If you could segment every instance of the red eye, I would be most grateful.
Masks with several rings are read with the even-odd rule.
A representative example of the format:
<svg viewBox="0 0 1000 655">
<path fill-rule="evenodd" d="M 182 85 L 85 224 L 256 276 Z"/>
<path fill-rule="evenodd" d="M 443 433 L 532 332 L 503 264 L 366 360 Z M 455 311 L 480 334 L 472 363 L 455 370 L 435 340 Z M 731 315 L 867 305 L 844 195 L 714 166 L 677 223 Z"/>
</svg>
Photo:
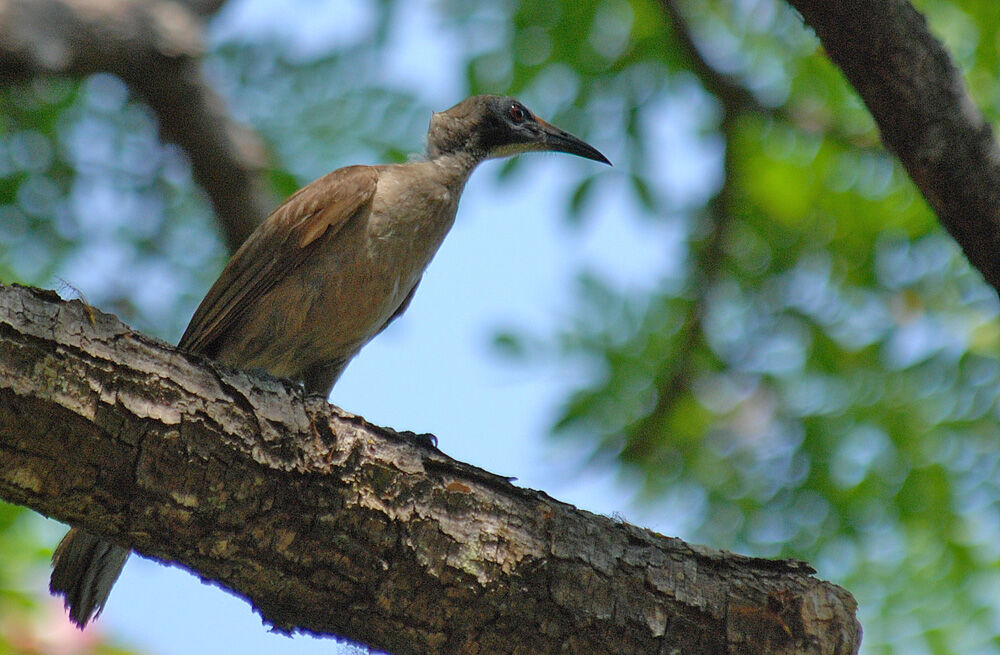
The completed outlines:
<svg viewBox="0 0 1000 655">
<path fill-rule="evenodd" d="M 508 112 L 511 119 L 516 123 L 520 123 L 524 122 L 527 118 L 527 113 L 525 109 L 521 106 L 517 104 L 512 104 Z"/>
</svg>

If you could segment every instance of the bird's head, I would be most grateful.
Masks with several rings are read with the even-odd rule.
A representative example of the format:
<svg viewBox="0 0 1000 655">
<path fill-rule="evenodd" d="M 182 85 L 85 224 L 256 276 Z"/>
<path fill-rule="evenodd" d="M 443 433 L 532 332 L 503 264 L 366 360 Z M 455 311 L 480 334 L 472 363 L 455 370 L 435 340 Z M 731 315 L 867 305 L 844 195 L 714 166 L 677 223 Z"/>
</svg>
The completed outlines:
<svg viewBox="0 0 1000 655">
<path fill-rule="evenodd" d="M 449 109 L 432 115 L 428 135 L 428 154 L 432 157 L 450 153 L 467 152 L 479 159 L 505 157 L 532 151 L 551 151 L 572 154 L 611 165 L 609 160 L 596 149 L 580 139 L 538 118 L 515 98 L 491 95 L 472 96 Z"/>
</svg>

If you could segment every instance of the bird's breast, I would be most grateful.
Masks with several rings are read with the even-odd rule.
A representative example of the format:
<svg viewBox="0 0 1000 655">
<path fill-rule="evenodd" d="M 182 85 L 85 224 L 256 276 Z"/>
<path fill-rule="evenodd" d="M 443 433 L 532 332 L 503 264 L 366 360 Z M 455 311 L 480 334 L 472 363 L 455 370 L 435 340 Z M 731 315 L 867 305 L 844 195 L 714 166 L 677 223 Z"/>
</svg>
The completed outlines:
<svg viewBox="0 0 1000 655">
<path fill-rule="evenodd" d="M 329 343 L 338 349 L 356 350 L 378 333 L 414 288 L 453 224 L 457 207 L 452 193 L 446 189 L 433 190 L 429 193 L 419 193 L 403 188 L 383 190 L 381 184 L 366 220 L 343 231 L 331 246 L 324 265 L 313 275 L 318 294 L 312 312 L 318 328 L 321 324 L 333 337 Z"/>
</svg>

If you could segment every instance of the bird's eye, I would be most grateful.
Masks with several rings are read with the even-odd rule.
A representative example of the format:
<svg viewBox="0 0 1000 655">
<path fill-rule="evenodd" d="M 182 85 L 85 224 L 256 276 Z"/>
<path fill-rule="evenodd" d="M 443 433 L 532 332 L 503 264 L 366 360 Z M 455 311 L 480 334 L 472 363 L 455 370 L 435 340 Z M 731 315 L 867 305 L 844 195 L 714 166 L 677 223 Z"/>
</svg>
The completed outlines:
<svg viewBox="0 0 1000 655">
<path fill-rule="evenodd" d="M 521 106 L 517 104 L 512 104 L 508 112 L 509 116 L 516 123 L 523 123 L 527 118 L 527 111 Z"/>
</svg>

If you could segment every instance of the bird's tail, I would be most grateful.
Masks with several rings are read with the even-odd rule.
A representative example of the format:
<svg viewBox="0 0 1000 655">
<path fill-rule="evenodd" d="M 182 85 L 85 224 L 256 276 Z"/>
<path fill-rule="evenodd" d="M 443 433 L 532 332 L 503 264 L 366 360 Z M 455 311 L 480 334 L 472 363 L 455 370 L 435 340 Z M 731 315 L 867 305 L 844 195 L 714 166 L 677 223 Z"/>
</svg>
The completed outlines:
<svg viewBox="0 0 1000 655">
<path fill-rule="evenodd" d="M 50 590 L 53 594 L 65 596 L 65 605 L 69 610 L 70 619 L 82 629 L 89 621 L 100 613 L 104 606 L 113 585 L 117 579 L 129 555 L 129 550 L 104 541 L 93 535 L 77 528 L 72 528 L 64 537 L 54 552 L 52 560 L 53 570 L 50 581 Z"/>
</svg>

